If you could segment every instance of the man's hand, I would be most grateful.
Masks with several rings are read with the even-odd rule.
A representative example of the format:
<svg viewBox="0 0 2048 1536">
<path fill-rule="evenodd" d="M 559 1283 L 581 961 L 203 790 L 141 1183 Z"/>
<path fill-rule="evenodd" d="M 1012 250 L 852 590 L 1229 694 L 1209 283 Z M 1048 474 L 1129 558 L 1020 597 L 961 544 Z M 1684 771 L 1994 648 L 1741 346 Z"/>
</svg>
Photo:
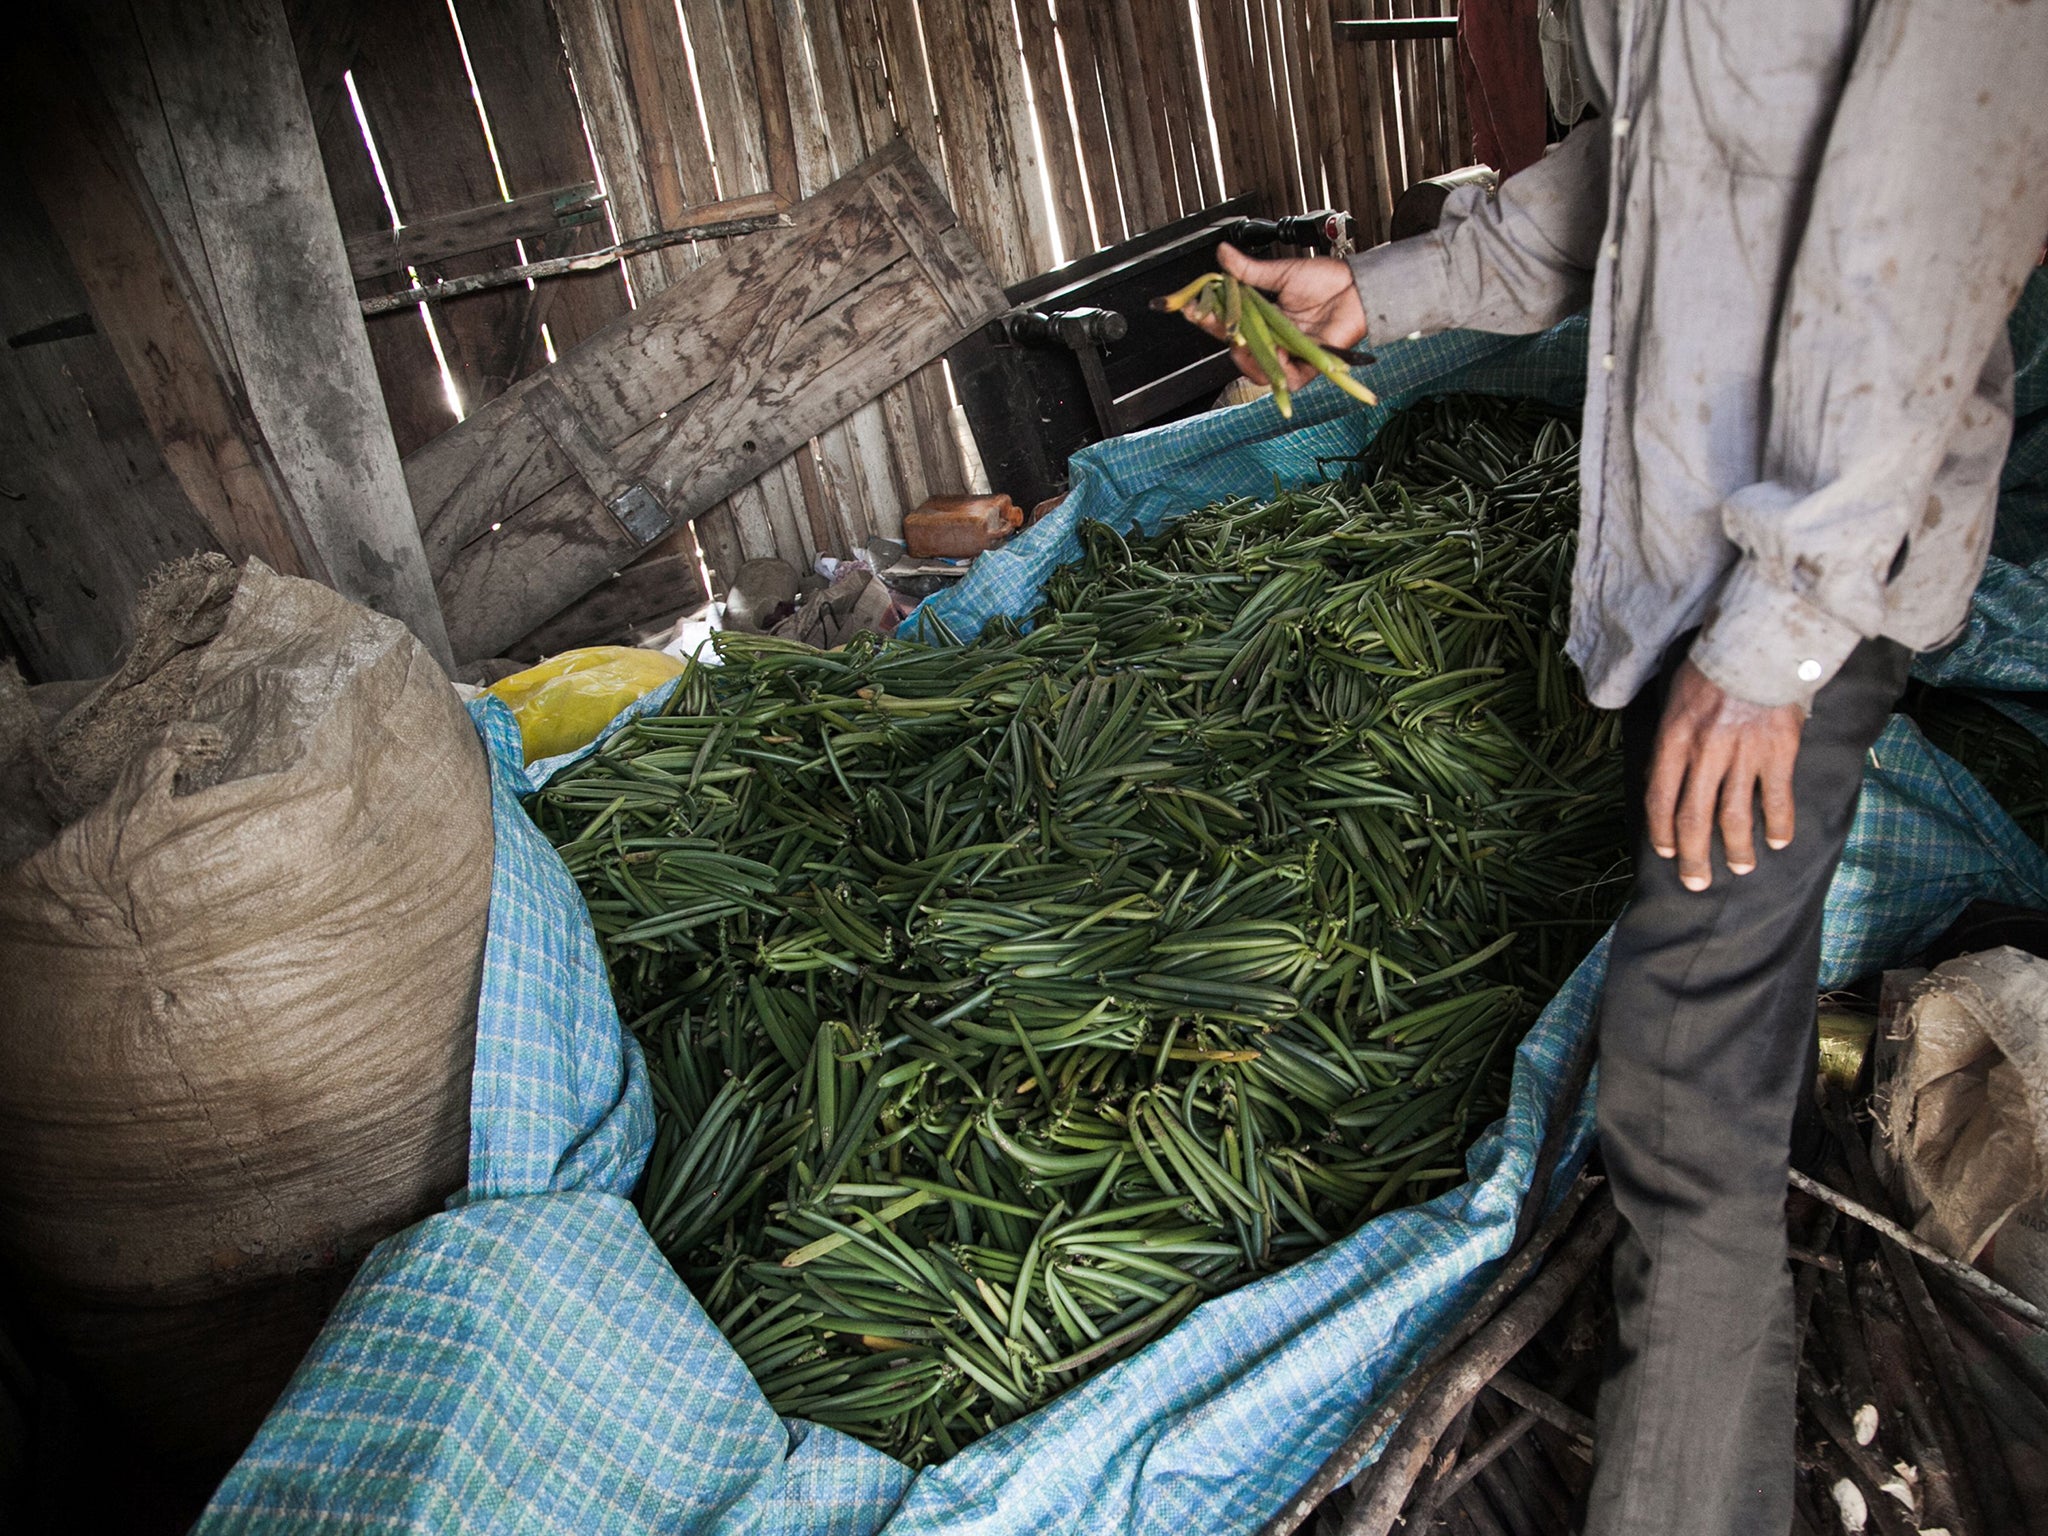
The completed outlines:
<svg viewBox="0 0 2048 1536">
<path fill-rule="evenodd" d="M 1303 333 L 1327 347 L 1347 349 L 1366 339 L 1367 322 L 1349 265 L 1340 259 L 1325 257 L 1277 260 L 1252 259 L 1227 243 L 1221 243 L 1217 252 L 1223 269 L 1242 282 L 1271 292 L 1279 308 Z M 1290 389 L 1299 389 L 1317 375 L 1314 370 L 1281 350 Z M 1241 372 L 1261 386 L 1271 382 L 1247 350 L 1234 347 L 1232 357 Z M 1228 340 L 1220 321 L 1189 315 L 1220 340 Z"/>
<path fill-rule="evenodd" d="M 1767 844 L 1774 850 L 1788 846 L 1794 837 L 1793 773 L 1805 716 L 1797 705 L 1765 707 L 1730 696 L 1689 661 L 1678 668 L 1659 727 L 1645 801 L 1651 842 L 1661 857 L 1678 859 L 1680 880 L 1689 890 L 1704 891 L 1711 885 L 1711 841 L 1717 818 L 1728 868 L 1738 877 L 1754 870 L 1753 805 L 1761 790 Z"/>
</svg>

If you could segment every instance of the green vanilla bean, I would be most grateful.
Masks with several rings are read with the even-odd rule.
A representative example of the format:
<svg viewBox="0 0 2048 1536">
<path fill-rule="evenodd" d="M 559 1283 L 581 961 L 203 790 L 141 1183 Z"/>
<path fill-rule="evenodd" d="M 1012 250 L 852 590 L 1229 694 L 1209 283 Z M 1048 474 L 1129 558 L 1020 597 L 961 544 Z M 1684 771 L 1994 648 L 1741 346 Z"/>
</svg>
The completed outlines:
<svg viewBox="0 0 2048 1536">
<path fill-rule="evenodd" d="M 1465 1149 L 1503 1106 L 1515 1042 L 1619 907 L 1626 871 L 1614 722 L 1587 705 L 1562 654 L 1577 507 L 1575 431 L 1536 406 L 1456 396 L 1411 405 L 1329 483 L 1198 509 L 1153 538 L 1090 523 L 1028 623 L 996 622 L 971 645 L 862 638 L 831 654 L 761 637 L 720 636 L 721 664 L 687 672 L 664 712 L 634 720 L 530 802 L 584 894 L 621 1010 L 645 1048 L 657 1136 L 637 1202 L 649 1231 L 781 1411 L 840 1428 L 914 1465 L 940 1459 L 1144 1346 L 1196 1306 L 1458 1181 Z M 1233 318 L 1252 326 L 1263 301 L 1246 289 Z"/>
</svg>

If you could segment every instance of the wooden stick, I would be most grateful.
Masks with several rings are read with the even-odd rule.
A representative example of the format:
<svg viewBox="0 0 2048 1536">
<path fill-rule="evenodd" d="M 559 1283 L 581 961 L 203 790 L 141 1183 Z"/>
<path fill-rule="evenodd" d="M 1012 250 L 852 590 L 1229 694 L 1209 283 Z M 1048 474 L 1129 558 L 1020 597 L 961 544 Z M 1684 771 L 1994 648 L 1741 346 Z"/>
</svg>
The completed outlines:
<svg viewBox="0 0 2048 1536">
<path fill-rule="evenodd" d="M 1811 1313 L 1812 1301 L 1819 1287 L 1821 1271 L 1815 1267 L 1801 1270 L 1795 1282 L 1795 1359 L 1803 1357 Z M 1816 1248 L 1824 1250 L 1833 1237 L 1840 1215 L 1831 1207 L 1823 1206 L 1815 1227 L 1809 1235 Z"/>
<path fill-rule="evenodd" d="M 1566 1532 L 1572 1528 L 1572 1495 L 1550 1453 L 1541 1427 L 1536 1431 L 1512 1443 L 1499 1464 L 1502 1471 L 1516 1479 L 1525 1502 L 1534 1502 L 1538 1508 L 1539 1530 L 1550 1532 Z"/>
<path fill-rule="evenodd" d="M 1962 1324 L 2044 1408 L 2048 1408 L 2048 1372 L 2000 1330 L 1984 1312 L 1978 1295 L 1955 1284 L 1944 1274 L 1938 1272 L 1929 1277 L 1948 1305 L 1947 1314 Z"/>
<path fill-rule="evenodd" d="M 421 285 L 388 294 L 360 300 L 360 310 L 366 317 L 493 288 L 504 287 L 528 281 L 602 268 L 624 259 L 678 244 L 752 234 L 790 226 L 792 221 L 785 212 L 713 221 L 666 230 L 628 240 L 601 250 L 554 258 Z"/>
<path fill-rule="evenodd" d="M 1406 1517 L 1406 1523 L 1412 1530 L 1429 1531 L 1445 1498 L 1446 1480 L 1457 1465 L 1465 1440 L 1469 1433 L 1477 1400 L 1476 1396 L 1456 1416 L 1440 1438 L 1415 1490 L 1411 1507 Z"/>
<path fill-rule="evenodd" d="M 1507 1446 L 1502 1456 L 1482 1470 L 1479 1480 L 1481 1488 L 1498 1512 L 1505 1526 L 1517 1536 L 1533 1536 L 1546 1528 L 1526 1497 L 1519 1481 L 1511 1472 L 1507 1454 L 1521 1441 L 1514 1441 Z"/>
<path fill-rule="evenodd" d="M 1413 1405 L 1442 1366 L 1462 1344 L 1484 1326 L 1536 1268 L 1602 1179 L 1583 1172 L 1552 1215 L 1541 1225 L 1450 1332 L 1410 1374 L 1341 1444 L 1326 1462 L 1261 1529 L 1258 1536 L 1290 1536 L 1334 1489 L 1350 1481 L 1378 1441 Z"/>
<path fill-rule="evenodd" d="M 1842 1273 L 1842 1265 L 1839 1257 L 1796 1244 L 1788 1244 L 1788 1257 L 1792 1262 L 1805 1265 L 1837 1275 Z"/>
<path fill-rule="evenodd" d="M 1947 1529 L 1955 1536 L 1984 1536 L 1975 1514 L 1976 1502 L 1961 1486 L 1962 1474 L 1955 1466 L 1957 1456 L 1945 1418 L 1938 1422 L 1917 1379 L 1921 1371 L 1903 1319 L 1895 1315 L 1889 1289 L 1884 1282 L 1880 1261 L 1873 1259 L 1859 1270 L 1856 1313 L 1880 1395 L 1879 1407 L 1885 1424 L 1898 1427 L 1906 1457 L 1921 1470 L 1927 1525 Z M 1866 1293 L 1865 1279 L 1874 1295 Z"/>
<path fill-rule="evenodd" d="M 1594 1421 L 1509 1370 L 1502 1370 L 1487 1385 L 1520 1408 L 1532 1412 L 1564 1433 L 1590 1445 L 1594 1438 Z"/>
<path fill-rule="evenodd" d="M 2013 1315 L 2040 1328 L 2048 1328 L 2048 1312 L 2002 1286 L 1972 1266 L 1961 1263 L 1869 1207 L 1794 1169 L 1790 1174 L 1791 1185 L 1866 1226 L 1959 1283 L 1966 1286 Z"/>
<path fill-rule="evenodd" d="M 1867 1403 L 1876 1412 L 1878 1403 L 1873 1373 L 1860 1329 L 1856 1325 L 1845 1276 L 1838 1270 L 1822 1276 L 1821 1287 L 1826 1303 L 1823 1319 L 1823 1329 L 1838 1369 L 1838 1385 L 1852 1414 Z"/>
<path fill-rule="evenodd" d="M 1422 1462 L 1446 1425 L 1550 1319 L 1606 1251 L 1619 1222 L 1612 1201 L 1604 1198 L 1591 1205 L 1563 1245 L 1522 1293 L 1465 1344 L 1413 1404 L 1377 1463 L 1371 1489 L 1362 1495 L 1342 1528 L 1342 1536 L 1389 1536 Z"/>
<path fill-rule="evenodd" d="M 1832 1503 L 1832 1487 L 1845 1478 L 1862 1493 L 1871 1522 L 1879 1536 L 1913 1536 L 1916 1528 L 1901 1506 L 1888 1494 L 1880 1492 L 1855 1459 L 1844 1454 L 1839 1443 L 1831 1440 L 1816 1446 L 1820 1474 L 1827 1479 Z"/>
<path fill-rule="evenodd" d="M 1880 1250 L 1910 1326 L 1921 1342 L 1960 1447 L 1976 1447 L 1980 1452 L 1969 1469 L 1969 1481 L 1964 1483 L 1961 1468 L 1955 1468 L 1966 1505 L 1973 1490 L 1984 1530 L 2019 1530 L 2024 1522 L 2009 1471 L 1991 1435 L 1987 1418 L 1924 1281 L 1905 1247 L 1887 1238 L 1880 1242 Z M 1868 1202 L 1883 1201 L 1883 1187 L 1871 1165 L 1867 1148 L 1851 1128 L 1846 1095 L 1833 1087 L 1829 1100 L 1831 1126 L 1859 1194 Z"/>
<path fill-rule="evenodd" d="M 1525 1434 L 1539 1422 L 1538 1416 L 1530 1410 L 1519 1408 L 1505 1424 L 1468 1456 L 1464 1457 L 1447 1478 L 1439 1484 L 1438 1507 L 1446 1505 L 1456 1498 L 1470 1482 L 1502 1455 L 1513 1442 Z"/>
<path fill-rule="evenodd" d="M 1856 1441 L 1852 1426 L 1832 1394 L 1822 1385 L 1810 1364 L 1802 1362 L 1798 1378 L 1798 1394 L 1814 1421 L 1833 1444 L 1837 1460 L 1844 1463 L 1865 1496 L 1880 1536 L 1914 1536 L 1915 1525 L 1891 1495 L 1881 1492 L 1882 1485 L 1895 1476 L 1879 1455 Z"/>
</svg>

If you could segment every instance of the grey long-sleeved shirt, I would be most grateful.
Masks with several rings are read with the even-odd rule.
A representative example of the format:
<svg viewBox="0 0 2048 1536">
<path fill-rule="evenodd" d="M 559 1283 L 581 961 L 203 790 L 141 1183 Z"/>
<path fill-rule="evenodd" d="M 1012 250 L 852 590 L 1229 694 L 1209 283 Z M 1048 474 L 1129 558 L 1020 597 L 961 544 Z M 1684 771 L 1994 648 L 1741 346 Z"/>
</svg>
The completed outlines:
<svg viewBox="0 0 2048 1536">
<path fill-rule="evenodd" d="M 1673 638 L 1702 625 L 1690 659 L 1729 693 L 1759 704 L 1810 703 L 1862 637 L 1887 636 L 1917 650 L 1944 644 L 1961 625 L 1988 547 L 1999 472 L 2011 433 L 2011 361 L 2003 324 L 2048 232 L 2048 0 L 1584 0 L 1582 38 L 1601 114 L 1491 196 L 1475 188 L 1452 195 L 1437 231 L 1351 258 L 1374 340 L 1459 327 L 1528 334 L 1591 304 L 1581 530 L 1569 647 L 1597 704 L 1619 708 L 1653 672 Z"/>
</svg>

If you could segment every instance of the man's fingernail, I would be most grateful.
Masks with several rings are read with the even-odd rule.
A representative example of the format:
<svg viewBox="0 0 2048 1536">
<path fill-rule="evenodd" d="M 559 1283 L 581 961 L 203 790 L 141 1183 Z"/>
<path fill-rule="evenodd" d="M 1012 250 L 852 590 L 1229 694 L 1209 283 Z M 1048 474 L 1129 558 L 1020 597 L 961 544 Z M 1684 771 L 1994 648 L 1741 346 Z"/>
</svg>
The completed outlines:
<svg viewBox="0 0 2048 1536">
<path fill-rule="evenodd" d="M 1676 856 L 1676 846 L 1655 845 L 1655 851 L 1660 857 L 1668 859 Z"/>
<path fill-rule="evenodd" d="M 1702 875 L 1689 875 L 1681 875 L 1681 883 L 1689 890 L 1696 892 L 1704 891 L 1709 887 L 1710 881 L 1709 877 Z"/>
<path fill-rule="evenodd" d="M 1730 873 L 1737 876 L 1743 876 L 1753 871 L 1756 866 L 1752 863 L 1729 863 Z"/>
<path fill-rule="evenodd" d="M 1767 837 L 1767 846 L 1775 851 L 1788 847 L 1792 839 Z"/>
</svg>

